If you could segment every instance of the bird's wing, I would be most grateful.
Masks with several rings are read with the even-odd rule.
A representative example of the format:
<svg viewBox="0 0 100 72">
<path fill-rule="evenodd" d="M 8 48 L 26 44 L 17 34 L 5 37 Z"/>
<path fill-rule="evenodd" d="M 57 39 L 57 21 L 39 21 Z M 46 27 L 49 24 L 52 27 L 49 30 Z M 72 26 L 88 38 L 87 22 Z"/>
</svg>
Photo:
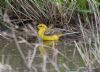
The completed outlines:
<svg viewBox="0 0 100 72">
<path fill-rule="evenodd" d="M 65 32 L 66 32 L 66 30 L 58 28 L 53 28 L 55 29 L 48 28 L 45 33 L 45 35 L 52 35 L 57 34 L 55 35 L 60 34 L 61 34 Z"/>
<path fill-rule="evenodd" d="M 80 32 L 75 32 L 64 29 L 59 28 L 55 28 L 51 29 L 53 28 L 48 28 L 45 33 L 45 35 L 50 35 L 48 36 L 56 34 L 57 35 L 61 34 L 66 35 L 71 35 L 79 33 Z"/>
</svg>

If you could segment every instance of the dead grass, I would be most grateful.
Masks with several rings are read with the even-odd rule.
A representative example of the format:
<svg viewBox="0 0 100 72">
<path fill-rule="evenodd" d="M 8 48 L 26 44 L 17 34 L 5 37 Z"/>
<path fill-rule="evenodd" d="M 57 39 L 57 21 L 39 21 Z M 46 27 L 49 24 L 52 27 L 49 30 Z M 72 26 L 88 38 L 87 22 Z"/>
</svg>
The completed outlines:
<svg viewBox="0 0 100 72">
<path fill-rule="evenodd" d="M 70 6 L 72 7 L 71 11 L 70 12 L 66 6 L 67 2 L 62 4 L 61 2 L 61 4 L 57 2 L 48 0 L 43 0 L 40 2 L 37 1 L 39 0 L 29 0 L 31 1 L 23 0 L 18 0 L 12 1 L 12 4 L 10 1 L 6 0 L 7 3 L 10 8 L 6 10 L 5 11 L 2 18 L 3 23 L 2 24 L 5 28 L 6 26 L 6 30 L 0 31 L 0 34 L 1 38 L 5 39 L 4 43 L 6 44 L 2 45 L 1 46 L 2 50 L 5 49 L 4 52 L 7 51 L 7 53 L 9 53 L 14 52 L 11 55 L 12 58 L 9 57 L 4 59 L 2 58 L 6 64 L 5 60 L 9 59 L 14 60 L 11 62 L 10 60 L 9 62 L 14 68 L 14 70 L 18 70 L 18 72 L 42 72 L 62 72 L 69 71 L 84 72 L 84 71 L 88 72 L 92 72 L 99 68 L 100 60 L 100 38 L 100 31 L 99 18 L 100 20 L 99 14 L 99 10 L 97 5 L 95 1 L 93 0 L 87 0 L 90 10 L 93 10 L 91 18 L 88 14 L 84 13 L 75 12 L 77 3 L 77 1 L 75 0 L 72 1 Z M 66 41 L 67 39 L 68 38 L 63 38 L 66 40 L 55 42 L 48 42 L 50 41 L 44 42 L 38 37 L 37 32 L 37 26 L 40 22 L 44 23 L 54 28 L 57 27 L 61 28 L 66 31 L 77 31 L 81 33 L 81 40 L 79 37 L 77 42 L 75 39 L 75 36 L 72 35 L 70 41 Z M 15 54 L 19 55 L 17 57 L 13 58 L 13 55 L 17 55 Z M 8 55 L 2 52 L 1 53 L 5 55 L 3 56 L 7 56 Z M 11 49 L 9 47 L 13 45 L 14 45 Z M 16 62 L 16 61 L 18 61 L 18 67 Z M 3 41 L 4 40 L 1 40 L 1 44 Z M 29 41 L 29 37 L 30 39 L 32 41 Z M 25 70 L 23 70 L 21 71 L 21 68 Z M 77 37 L 80 35 L 76 35 Z M 8 47 L 8 51 L 7 49 Z"/>
</svg>

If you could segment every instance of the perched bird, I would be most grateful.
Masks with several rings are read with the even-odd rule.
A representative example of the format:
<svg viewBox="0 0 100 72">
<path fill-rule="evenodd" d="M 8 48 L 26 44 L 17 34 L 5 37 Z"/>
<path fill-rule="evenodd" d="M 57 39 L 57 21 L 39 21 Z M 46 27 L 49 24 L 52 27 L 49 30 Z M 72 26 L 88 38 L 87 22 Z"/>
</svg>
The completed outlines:
<svg viewBox="0 0 100 72">
<path fill-rule="evenodd" d="M 68 34 L 73 34 L 73 33 L 69 33 L 63 34 L 62 33 L 56 34 L 57 33 L 50 35 L 51 34 L 47 35 L 45 33 L 48 29 L 48 27 L 44 24 L 42 23 L 38 25 L 38 36 L 43 40 L 52 41 L 56 41 L 60 39 L 60 37 Z M 78 32 L 73 32 L 76 33 Z"/>
</svg>

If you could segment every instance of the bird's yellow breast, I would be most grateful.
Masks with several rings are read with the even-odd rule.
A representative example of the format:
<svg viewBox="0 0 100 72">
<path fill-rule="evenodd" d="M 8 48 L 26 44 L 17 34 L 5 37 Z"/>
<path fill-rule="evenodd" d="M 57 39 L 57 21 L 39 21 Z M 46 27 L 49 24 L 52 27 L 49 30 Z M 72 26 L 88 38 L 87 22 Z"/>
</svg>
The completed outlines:
<svg viewBox="0 0 100 72">
<path fill-rule="evenodd" d="M 44 35 L 42 39 L 45 40 L 53 40 L 51 41 L 59 40 L 59 37 L 57 35 L 47 36 Z"/>
</svg>

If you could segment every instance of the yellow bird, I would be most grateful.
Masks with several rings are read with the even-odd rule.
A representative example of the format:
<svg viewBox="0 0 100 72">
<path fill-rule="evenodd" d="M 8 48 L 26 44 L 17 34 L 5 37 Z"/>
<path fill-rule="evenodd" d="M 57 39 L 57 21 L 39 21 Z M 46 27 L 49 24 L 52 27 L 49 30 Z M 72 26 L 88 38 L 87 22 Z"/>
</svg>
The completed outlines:
<svg viewBox="0 0 100 72">
<path fill-rule="evenodd" d="M 47 41 L 56 41 L 60 39 L 62 37 L 68 35 L 72 35 L 73 33 L 73 36 L 77 36 L 74 34 L 80 34 L 80 32 L 68 32 L 70 33 L 67 32 L 63 34 L 58 30 L 56 30 L 60 32 L 57 34 L 57 32 L 51 35 L 47 35 L 44 33 L 48 31 L 48 27 L 44 24 L 42 23 L 38 25 L 38 35 L 42 40 Z"/>
<path fill-rule="evenodd" d="M 59 34 L 47 35 L 45 35 L 45 33 L 48 28 L 45 24 L 39 24 L 38 27 L 38 36 L 43 40 L 51 41 L 55 41 L 59 40 L 59 38 L 63 35 L 61 34 L 57 35 Z"/>
</svg>

